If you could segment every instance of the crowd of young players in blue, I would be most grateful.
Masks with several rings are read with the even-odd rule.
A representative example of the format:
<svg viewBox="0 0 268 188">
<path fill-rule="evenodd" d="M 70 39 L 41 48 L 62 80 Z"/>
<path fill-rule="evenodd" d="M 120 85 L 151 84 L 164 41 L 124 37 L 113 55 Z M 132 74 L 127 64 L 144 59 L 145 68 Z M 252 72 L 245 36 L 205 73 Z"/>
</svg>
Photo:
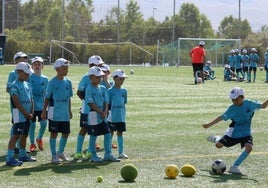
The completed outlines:
<svg viewBox="0 0 268 188">
<path fill-rule="evenodd" d="M 44 66 L 44 60 L 40 57 L 36 57 L 31 60 L 31 65 L 28 64 L 28 57 L 24 52 L 19 52 L 14 55 L 14 60 L 17 68 L 9 73 L 6 90 L 10 95 L 10 103 L 12 119 L 12 127 L 10 133 L 10 139 L 7 152 L 6 163 L 9 166 L 19 166 L 25 162 L 35 162 L 36 159 L 29 155 L 26 149 L 26 137 L 30 135 L 30 152 L 34 152 L 37 148 L 42 151 L 44 148 L 44 142 L 42 138 L 45 132 L 47 125 L 50 133 L 49 144 L 52 157 L 50 161 L 54 164 L 58 164 L 62 161 L 67 162 L 69 159 L 64 152 L 68 137 L 70 133 L 70 120 L 72 116 L 71 98 L 73 95 L 72 81 L 67 78 L 69 67 L 69 61 L 63 58 L 57 59 L 54 64 L 56 75 L 50 80 L 41 73 Z M 80 125 L 81 129 L 77 138 L 77 149 L 74 158 L 79 159 L 87 158 L 92 162 L 100 162 L 105 161 L 118 162 L 122 159 L 126 159 L 129 157 L 124 153 L 122 132 L 126 131 L 125 115 L 126 117 L 127 90 L 121 87 L 127 77 L 123 70 L 118 69 L 112 74 L 113 82 L 107 80 L 110 73 L 109 66 L 103 62 L 100 56 L 93 56 L 89 58 L 89 70 L 87 74 L 83 76 L 79 84 L 77 94 L 82 102 L 80 121 Z M 98 135 L 104 135 L 104 147 L 105 153 L 103 159 L 97 155 L 95 144 Z M 112 134 L 115 130 L 117 134 L 119 158 L 114 157 L 111 150 L 112 146 Z M 82 147 L 86 133 L 90 135 L 86 157 L 82 152 Z M 35 141 L 36 121 L 40 122 L 40 128 Z M 57 139 L 58 133 L 62 133 L 59 142 L 59 147 L 57 150 Z M 16 152 L 20 155 L 15 159 Z M 106 119 L 109 115 L 109 121 Z"/>
</svg>

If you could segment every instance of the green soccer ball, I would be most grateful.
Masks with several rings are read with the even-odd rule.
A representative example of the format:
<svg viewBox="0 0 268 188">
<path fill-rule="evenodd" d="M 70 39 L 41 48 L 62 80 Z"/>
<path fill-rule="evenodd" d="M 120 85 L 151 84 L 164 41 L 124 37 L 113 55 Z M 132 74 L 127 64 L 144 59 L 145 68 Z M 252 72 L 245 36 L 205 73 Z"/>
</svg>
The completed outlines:
<svg viewBox="0 0 268 188">
<path fill-rule="evenodd" d="M 134 181 L 138 174 L 137 168 L 132 164 L 126 164 L 122 166 L 121 171 L 121 175 L 123 179 L 127 182 L 129 182 Z"/>
</svg>

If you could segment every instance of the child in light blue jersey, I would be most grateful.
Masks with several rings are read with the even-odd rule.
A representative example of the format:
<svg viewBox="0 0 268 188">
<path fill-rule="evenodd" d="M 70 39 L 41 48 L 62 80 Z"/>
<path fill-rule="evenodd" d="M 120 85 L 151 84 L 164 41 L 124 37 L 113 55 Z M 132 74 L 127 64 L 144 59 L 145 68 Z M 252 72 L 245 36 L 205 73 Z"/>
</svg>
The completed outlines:
<svg viewBox="0 0 268 188">
<path fill-rule="evenodd" d="M 242 61 L 244 75 L 243 80 L 248 80 L 249 68 L 249 56 L 247 54 L 247 49 L 243 49 L 241 57 L 241 63 Z"/>
<path fill-rule="evenodd" d="M 50 138 L 49 140 L 52 157 L 52 164 L 59 164 L 61 161 L 68 162 L 69 160 L 64 152 L 67 141 L 70 131 L 70 119 L 72 118 L 71 101 L 71 97 L 73 96 L 72 83 L 69 79 L 66 78 L 69 68 L 69 61 L 63 58 L 58 58 L 54 64 L 54 68 L 57 72 L 56 76 L 49 80 L 45 98 L 43 110 L 41 115 L 42 119 L 49 119 L 49 126 Z M 56 151 L 56 145 L 58 133 L 63 133 L 60 139 L 58 151 Z"/>
<path fill-rule="evenodd" d="M 264 64 L 264 68 L 266 72 L 265 83 L 268 83 L 268 46 L 264 55 L 264 59 L 265 63 Z"/>
<path fill-rule="evenodd" d="M 117 131 L 117 138 L 118 148 L 119 158 L 126 159 L 129 157 L 124 153 L 124 143 L 123 134 L 126 130 L 126 109 L 125 105 L 127 102 L 127 91 L 126 89 L 122 87 L 124 81 L 127 76 L 123 70 L 119 69 L 115 71 L 114 71 L 112 75 L 114 81 L 114 85 L 107 91 L 109 109 L 108 121 L 111 126 L 110 127 L 113 131 Z"/>
<path fill-rule="evenodd" d="M 241 54 L 240 54 L 238 49 L 235 49 L 234 61 L 236 74 L 237 75 L 237 79 L 240 79 L 242 82 L 244 79 L 244 75 L 242 67 L 243 65 L 241 61 Z M 241 73 L 241 78 L 240 76 Z"/>
<path fill-rule="evenodd" d="M 13 124 L 12 135 L 8 144 L 8 149 L 6 159 L 6 164 L 9 166 L 20 166 L 24 162 L 32 162 L 37 161 L 27 154 L 25 149 L 26 145 L 26 139 L 28 135 L 29 126 L 31 121 L 33 117 L 34 103 L 33 105 L 32 91 L 29 83 L 26 81 L 33 72 L 29 64 L 25 62 L 21 62 L 16 65 L 17 76 L 18 76 L 10 86 L 9 90 L 11 102 L 12 122 Z M 14 151 L 16 143 L 20 139 L 19 146 L 19 160 L 14 159 Z"/>
<path fill-rule="evenodd" d="M 230 52 L 230 56 L 229 54 L 227 61 L 228 59 L 228 65 L 229 65 L 231 70 L 234 72 L 235 70 L 235 62 L 234 58 L 235 50 L 232 49 Z"/>
<path fill-rule="evenodd" d="M 237 80 L 236 75 L 232 70 L 231 71 L 230 65 L 226 64 L 224 67 L 223 76 L 224 74 L 224 81 L 236 81 Z"/>
<path fill-rule="evenodd" d="M 211 67 L 212 62 L 209 60 L 206 62 L 206 64 L 203 69 L 204 74 L 204 78 L 207 80 L 213 80 L 217 77 L 215 77 L 215 72 Z M 200 77 L 199 75 L 198 77 Z"/>
<path fill-rule="evenodd" d="M 251 48 L 251 52 L 249 56 L 249 65 L 250 63 L 249 71 L 249 75 L 248 75 L 249 77 L 248 82 L 251 82 L 251 73 L 253 70 L 253 82 L 257 81 L 256 80 L 257 65 L 260 59 L 257 53 L 257 52 L 256 48 Z"/>
<path fill-rule="evenodd" d="M 42 58 L 40 57 L 35 57 L 31 60 L 32 66 L 33 71 L 34 69 L 34 74 L 31 75 L 29 79 L 32 88 L 34 103 L 34 115 L 32 120 L 31 123 L 29 131 L 29 136 L 31 144 L 29 150 L 32 152 L 36 151 L 35 138 L 36 121 L 38 117 L 38 122 L 40 122 L 40 128 L 38 134 L 36 138 L 36 142 L 38 146 L 38 149 L 42 151 L 44 150 L 44 143 L 42 138 L 46 129 L 47 125 L 47 120 L 43 120 L 41 119 L 41 115 L 44 104 L 45 95 L 48 83 L 48 79 L 46 76 L 42 74 L 42 70 L 44 66 L 44 62 Z"/>
<path fill-rule="evenodd" d="M 89 71 L 88 74 L 91 81 L 91 85 L 86 88 L 85 98 L 86 102 L 89 106 L 88 123 L 88 133 L 90 136 L 89 149 L 92 154 L 91 158 L 91 162 L 102 162 L 102 159 L 97 155 L 95 146 L 96 140 L 98 135 L 104 135 L 104 149 L 105 151 L 103 160 L 106 161 L 119 162 L 120 160 L 115 158 L 112 154 L 111 149 L 111 135 L 109 127 L 107 123 L 106 117 L 108 112 L 107 95 L 107 91 L 105 87 L 100 84 L 101 79 L 104 75 L 104 74 L 100 67 L 93 66 Z"/>
<path fill-rule="evenodd" d="M 87 72 L 82 78 L 79 83 L 77 92 L 77 96 L 79 97 L 82 102 L 80 113 L 80 130 L 77 137 L 76 153 L 74 154 L 74 158 L 77 159 L 83 159 L 84 157 L 87 159 L 91 158 L 91 154 L 90 150 L 87 150 L 85 157 L 82 151 L 85 135 L 87 134 L 88 130 L 88 124 L 87 120 L 89 111 L 89 106 L 86 104 L 85 99 L 85 91 L 88 85 L 89 86 L 91 83 Z M 101 67 L 104 63 L 101 57 L 97 55 L 93 55 L 88 59 L 88 63 L 89 67 L 90 68 L 94 66 L 98 66 Z M 100 147 L 97 143 L 96 145 L 96 149 L 100 149 Z"/>
<path fill-rule="evenodd" d="M 232 121 L 228 129 L 223 137 L 216 136 L 212 136 L 208 137 L 208 140 L 216 143 L 216 147 L 219 148 L 226 147 L 230 147 L 235 145 L 240 144 L 242 148 L 246 148 L 242 152 L 240 156 L 236 159 L 231 167 L 229 172 L 239 174 L 241 173 L 238 167 L 240 166 L 243 161 L 247 158 L 252 149 L 253 144 L 253 140 L 251 132 L 251 128 L 252 120 L 255 111 L 262 108 L 266 108 L 268 104 L 268 100 L 262 103 L 256 101 L 248 100 L 244 99 L 244 93 L 243 89 L 239 87 L 234 87 L 230 92 L 229 97 L 232 101 L 233 104 L 221 115 L 209 123 L 202 124 L 204 128 L 208 128 L 217 123 L 223 120 L 225 121 L 230 120 Z"/>
<path fill-rule="evenodd" d="M 14 56 L 14 63 L 17 64 L 21 62 L 27 62 L 28 60 L 28 55 L 21 51 L 19 52 L 17 52 Z M 10 87 L 14 80 L 16 80 L 18 77 L 17 71 L 15 70 L 14 70 L 9 73 L 7 82 L 6 87 L 6 92 L 9 93 L 9 91 Z M 18 141 L 15 148 L 15 154 L 19 154 L 19 145 Z M 10 132 L 10 137 L 12 137 L 13 133 L 13 129 L 12 131 L 13 126 L 12 125 Z"/>
</svg>

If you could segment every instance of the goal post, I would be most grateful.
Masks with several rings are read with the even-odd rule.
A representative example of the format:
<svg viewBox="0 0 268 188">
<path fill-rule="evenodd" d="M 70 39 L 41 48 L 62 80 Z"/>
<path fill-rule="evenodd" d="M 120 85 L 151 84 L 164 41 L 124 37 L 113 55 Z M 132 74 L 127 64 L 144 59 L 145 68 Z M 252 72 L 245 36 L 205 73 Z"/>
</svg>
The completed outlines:
<svg viewBox="0 0 268 188">
<path fill-rule="evenodd" d="M 205 41 L 206 57 L 207 60 L 211 60 L 214 65 L 217 66 L 223 66 L 226 62 L 227 64 L 227 58 L 231 49 L 241 49 L 241 39 L 223 39 L 203 38 L 178 38 L 178 66 L 183 65 L 187 65 L 191 64 L 191 60 L 189 56 L 189 51 L 195 46 L 199 45 L 199 41 Z"/>
</svg>

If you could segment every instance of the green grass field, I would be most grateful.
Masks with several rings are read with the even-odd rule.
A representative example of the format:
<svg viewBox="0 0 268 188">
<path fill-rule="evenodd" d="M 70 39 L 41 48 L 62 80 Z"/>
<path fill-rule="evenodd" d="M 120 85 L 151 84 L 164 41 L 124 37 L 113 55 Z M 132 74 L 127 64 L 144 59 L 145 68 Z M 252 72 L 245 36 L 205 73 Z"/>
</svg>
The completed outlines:
<svg viewBox="0 0 268 188">
<path fill-rule="evenodd" d="M 33 154 L 38 161 L 34 163 L 25 163 L 21 166 L 13 168 L 5 166 L 5 159 L 11 123 L 10 122 L 9 96 L 5 91 L 6 82 L 8 74 L 15 67 L 6 65 L 0 67 L 1 94 L 0 99 L 0 165 L 0 187 L 162 187 L 267 187 L 268 181 L 268 146 L 267 139 L 268 109 L 261 110 L 255 113 L 252 129 L 254 140 L 254 150 L 241 166 L 242 176 L 230 174 L 226 172 L 222 175 L 215 175 L 210 172 L 211 163 L 218 158 L 224 160 L 228 169 L 232 163 L 241 152 L 240 146 L 229 148 L 218 149 L 211 143 L 207 141 L 206 137 L 212 134 L 223 134 L 230 122 L 222 122 L 208 129 L 202 128 L 202 124 L 213 119 L 225 111 L 231 102 L 228 98 L 229 90 L 235 86 L 243 87 L 247 98 L 259 100 L 263 102 L 268 98 L 268 85 L 263 83 L 265 71 L 258 71 L 256 83 L 234 82 L 222 82 L 222 76 L 223 68 L 215 68 L 217 78 L 213 81 L 208 81 L 204 84 L 193 85 L 192 67 L 122 67 L 128 74 L 131 68 L 135 70 L 135 74 L 126 79 L 124 86 L 128 91 L 127 118 L 127 131 L 124 135 L 125 139 L 125 153 L 131 158 L 117 163 L 109 163 L 97 164 L 86 161 L 81 162 L 73 161 L 67 164 L 54 165 L 50 164 L 51 157 L 48 142 L 50 132 L 46 132 L 44 138 L 46 146 L 44 151 Z M 79 129 L 79 115 L 80 101 L 75 94 L 72 100 L 72 108 L 74 117 L 71 121 L 71 133 L 66 146 L 66 153 L 72 160 L 76 147 L 76 140 Z M 169 164 L 175 164 L 180 167 L 188 163 L 194 165 L 197 169 L 197 173 L 191 178 L 187 178 L 180 174 L 175 180 L 165 179 L 165 166 Z M 120 167 L 127 163 L 133 163 L 138 169 L 139 175 L 133 183 L 125 183 L 120 176 Z M 73 82 L 74 94 L 81 77 L 87 72 L 87 66 L 71 66 L 68 76 Z M 43 72 L 50 78 L 56 74 L 51 66 L 46 66 Z M 101 175 L 104 179 L 103 183 L 96 183 L 97 177 Z M 99 136 L 97 141 L 103 146 L 103 137 Z M 84 150 L 88 145 L 88 135 L 84 144 Z M 116 135 L 112 141 L 116 144 Z M 117 149 L 112 152 L 117 156 Z M 100 151 L 99 155 L 103 156 L 103 151 Z M 113 70 L 118 67 L 111 67 Z"/>
</svg>

